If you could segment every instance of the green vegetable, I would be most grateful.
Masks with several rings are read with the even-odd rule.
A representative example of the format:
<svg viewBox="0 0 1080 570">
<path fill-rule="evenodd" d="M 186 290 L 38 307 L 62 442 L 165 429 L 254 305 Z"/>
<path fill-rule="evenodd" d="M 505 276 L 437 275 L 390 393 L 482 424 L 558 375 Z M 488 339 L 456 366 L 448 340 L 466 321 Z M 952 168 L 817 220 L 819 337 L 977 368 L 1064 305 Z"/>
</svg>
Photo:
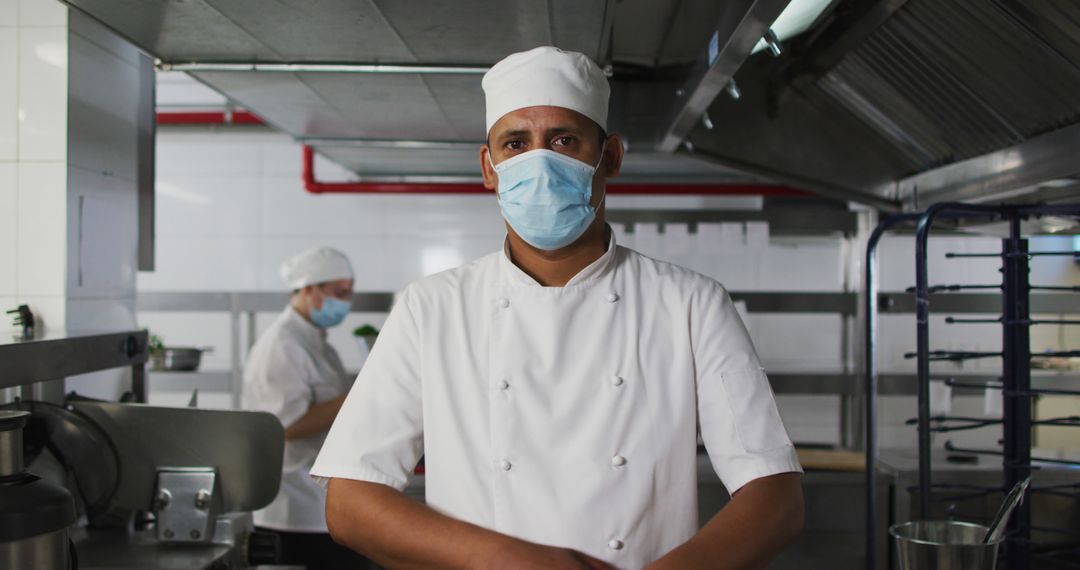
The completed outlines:
<svg viewBox="0 0 1080 570">
<path fill-rule="evenodd" d="M 164 350 L 164 345 L 163 341 L 161 337 L 155 334 L 151 334 L 149 338 L 149 343 L 148 348 L 150 353 L 160 352 Z"/>
<path fill-rule="evenodd" d="M 353 332 L 354 336 L 375 336 L 379 334 L 379 331 L 371 325 L 366 324 L 357 328 Z"/>
</svg>

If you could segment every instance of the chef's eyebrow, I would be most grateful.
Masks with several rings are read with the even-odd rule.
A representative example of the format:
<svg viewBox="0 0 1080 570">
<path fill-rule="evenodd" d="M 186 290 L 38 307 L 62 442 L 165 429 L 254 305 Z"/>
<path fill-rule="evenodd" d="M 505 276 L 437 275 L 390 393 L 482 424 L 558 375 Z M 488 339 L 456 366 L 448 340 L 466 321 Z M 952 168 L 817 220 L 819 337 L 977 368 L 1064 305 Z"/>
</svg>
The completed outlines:
<svg viewBox="0 0 1080 570">
<path fill-rule="evenodd" d="M 584 136 L 583 130 L 577 127 L 570 125 L 560 125 L 547 129 L 545 132 L 546 137 L 550 137 L 561 134 L 571 134 L 579 136 Z M 495 140 L 501 142 L 510 139 L 529 136 L 532 131 L 525 129 L 516 129 L 509 131 L 505 131 L 497 135 Z"/>
</svg>

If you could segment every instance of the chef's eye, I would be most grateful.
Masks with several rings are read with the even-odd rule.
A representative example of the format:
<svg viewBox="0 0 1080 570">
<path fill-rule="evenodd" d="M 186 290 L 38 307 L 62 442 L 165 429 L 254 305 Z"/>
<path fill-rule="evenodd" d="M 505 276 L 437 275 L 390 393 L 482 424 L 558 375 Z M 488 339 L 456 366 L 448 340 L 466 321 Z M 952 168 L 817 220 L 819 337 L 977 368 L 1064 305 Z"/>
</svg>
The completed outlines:
<svg viewBox="0 0 1080 570">
<path fill-rule="evenodd" d="M 524 149 L 524 142 L 520 140 L 512 140 L 505 143 L 504 148 L 509 151 L 518 151 Z"/>
</svg>

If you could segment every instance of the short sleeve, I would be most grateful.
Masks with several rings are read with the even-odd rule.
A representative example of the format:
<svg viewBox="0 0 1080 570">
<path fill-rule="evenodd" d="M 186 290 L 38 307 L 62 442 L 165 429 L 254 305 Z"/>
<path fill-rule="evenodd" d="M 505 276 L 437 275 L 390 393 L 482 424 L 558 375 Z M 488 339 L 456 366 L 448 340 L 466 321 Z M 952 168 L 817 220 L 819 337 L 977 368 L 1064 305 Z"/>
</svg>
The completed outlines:
<svg viewBox="0 0 1080 570">
<path fill-rule="evenodd" d="M 781 420 L 770 385 L 757 357 L 748 334 L 729 296 L 722 286 L 714 282 L 700 291 L 694 300 L 691 315 L 691 334 L 697 379 L 698 413 L 702 438 L 714 468 L 729 492 L 733 493 L 747 483 L 758 478 L 786 472 L 802 472 L 793 446 Z"/>
<path fill-rule="evenodd" d="M 330 478 L 343 478 L 379 483 L 402 490 L 422 453 L 423 439 L 419 331 L 411 305 L 413 297 L 407 288 L 392 310 L 374 346 L 334 422 L 310 473 L 322 485 Z"/>
<path fill-rule="evenodd" d="M 304 379 L 307 373 L 298 356 L 291 353 L 299 348 L 292 346 L 283 345 L 274 347 L 269 353 L 269 361 L 264 369 L 261 377 L 256 379 L 254 389 L 256 396 L 255 410 L 273 413 L 286 429 L 306 414 L 313 401 L 313 395 L 310 387 Z"/>
</svg>

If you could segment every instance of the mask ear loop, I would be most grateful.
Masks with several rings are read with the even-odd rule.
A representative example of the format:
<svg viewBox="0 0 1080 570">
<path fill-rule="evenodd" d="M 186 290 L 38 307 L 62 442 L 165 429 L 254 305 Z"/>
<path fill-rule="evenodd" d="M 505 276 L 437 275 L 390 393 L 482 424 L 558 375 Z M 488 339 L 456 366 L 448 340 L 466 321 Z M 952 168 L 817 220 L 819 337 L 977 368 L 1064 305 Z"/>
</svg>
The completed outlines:
<svg viewBox="0 0 1080 570">
<path fill-rule="evenodd" d="M 600 165 L 603 164 L 604 158 L 604 154 L 606 149 L 606 145 L 607 139 L 605 139 L 602 145 L 599 162 L 593 167 L 594 172 L 599 169 Z M 593 207 L 594 213 L 599 209 L 600 205 L 604 204 L 606 200 L 606 181 L 603 188 L 603 193 L 601 199 L 594 209 Z M 590 185 L 590 199 L 591 197 L 591 183 Z"/>
</svg>

